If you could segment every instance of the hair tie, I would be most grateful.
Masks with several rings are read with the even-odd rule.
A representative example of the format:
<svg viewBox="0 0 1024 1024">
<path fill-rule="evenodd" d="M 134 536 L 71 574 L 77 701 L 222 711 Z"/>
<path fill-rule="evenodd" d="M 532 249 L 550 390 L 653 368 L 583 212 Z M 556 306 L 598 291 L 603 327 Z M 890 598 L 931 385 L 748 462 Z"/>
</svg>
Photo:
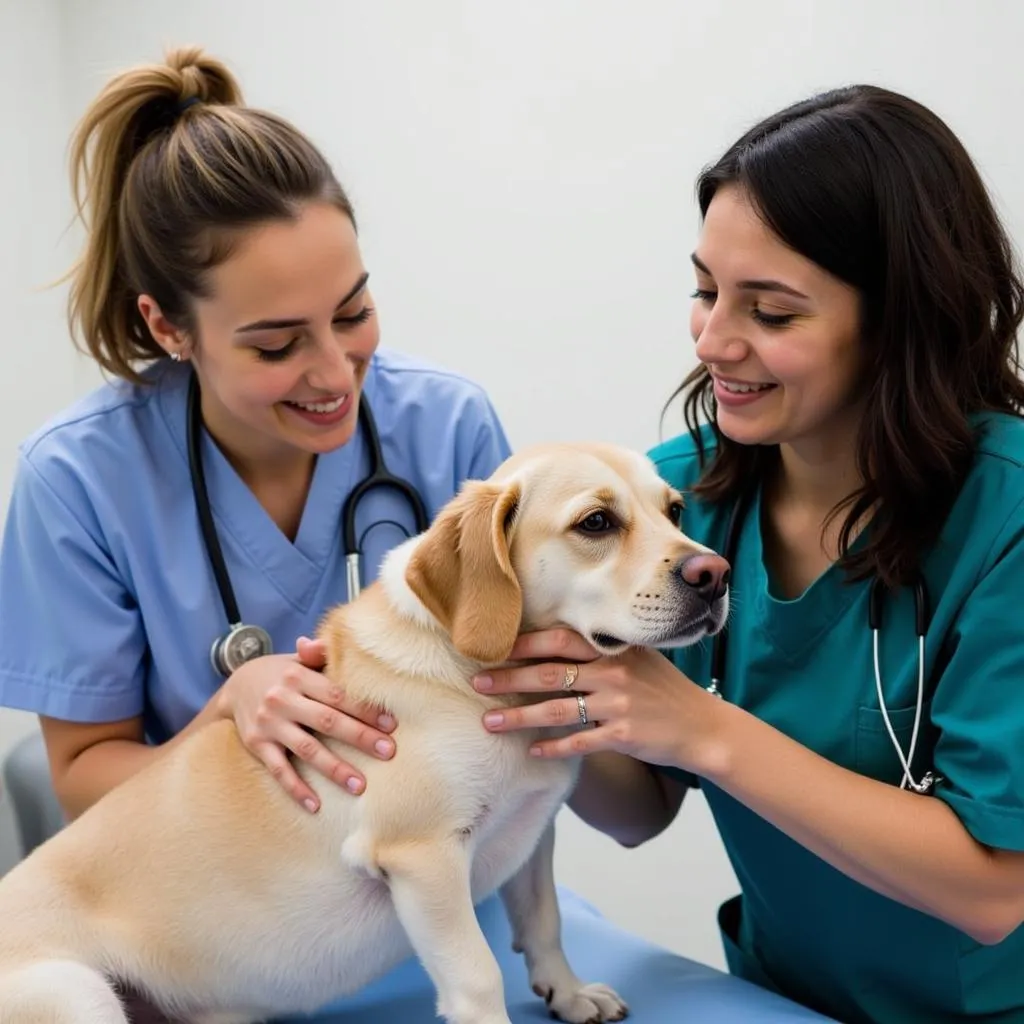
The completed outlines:
<svg viewBox="0 0 1024 1024">
<path fill-rule="evenodd" d="M 193 105 L 201 102 L 200 97 L 194 96 L 179 102 L 176 107 L 176 113 L 179 117 L 182 114 Z"/>
</svg>

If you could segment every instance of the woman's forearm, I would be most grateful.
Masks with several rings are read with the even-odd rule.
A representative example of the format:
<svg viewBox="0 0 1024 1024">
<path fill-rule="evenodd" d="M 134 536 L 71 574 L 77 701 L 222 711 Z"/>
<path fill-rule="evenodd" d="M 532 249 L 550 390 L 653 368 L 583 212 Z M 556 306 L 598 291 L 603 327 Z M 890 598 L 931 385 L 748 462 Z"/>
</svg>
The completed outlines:
<svg viewBox="0 0 1024 1024">
<path fill-rule="evenodd" d="M 568 803 L 575 814 L 588 824 L 627 847 L 638 846 L 662 832 L 673 820 L 681 804 L 685 790 L 682 786 L 676 787 L 635 758 L 613 752 L 599 752 L 584 758 L 579 780 Z"/>
<path fill-rule="evenodd" d="M 882 894 L 951 924 L 981 942 L 997 942 L 1024 919 L 1024 854 L 995 852 L 974 840 L 947 803 L 865 777 L 834 764 L 738 708 L 723 703 L 717 735 L 708 746 L 707 764 L 696 766 L 699 773 L 845 874 Z"/>
<path fill-rule="evenodd" d="M 219 690 L 193 720 L 180 732 L 163 744 L 151 745 L 139 740 L 124 738 L 104 739 L 87 747 L 77 754 L 55 783 L 61 805 L 69 819 L 77 817 L 119 784 L 135 774 L 175 747 L 204 726 L 226 716 Z"/>
<path fill-rule="evenodd" d="M 153 761 L 161 749 L 142 742 L 125 739 L 109 739 L 100 741 L 82 751 L 67 768 L 57 783 L 57 791 L 62 807 L 69 818 L 76 818 L 112 789 Z"/>
</svg>

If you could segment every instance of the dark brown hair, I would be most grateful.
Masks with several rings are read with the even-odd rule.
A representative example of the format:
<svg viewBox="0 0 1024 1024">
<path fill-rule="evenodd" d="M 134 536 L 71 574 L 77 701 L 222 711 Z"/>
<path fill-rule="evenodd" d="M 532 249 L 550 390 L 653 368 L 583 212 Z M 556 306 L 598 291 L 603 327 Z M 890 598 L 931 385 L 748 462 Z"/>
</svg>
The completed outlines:
<svg viewBox="0 0 1024 1024">
<path fill-rule="evenodd" d="M 74 134 L 71 147 L 72 189 L 77 212 L 88 230 L 85 251 L 71 274 L 69 313 L 72 334 L 108 373 L 138 382 L 143 380 L 135 365 L 166 356 L 151 335 L 136 305 L 139 294 L 151 294 L 170 323 L 195 336 L 191 300 L 208 295 L 208 271 L 228 257 L 242 230 L 270 220 L 295 218 L 302 204 L 311 201 L 331 202 L 354 221 L 352 206 L 321 153 L 291 124 L 271 114 L 243 106 L 241 91 L 227 67 L 195 46 L 170 51 L 164 63 L 134 67 L 114 77 L 88 108 Z"/>
<path fill-rule="evenodd" d="M 975 446 L 969 415 L 988 410 L 1020 413 L 1024 402 L 1016 335 L 1024 314 L 1024 291 L 1011 244 L 975 166 L 959 140 L 935 114 L 909 98 L 878 87 L 857 85 L 824 93 L 787 108 L 754 126 L 698 177 L 697 194 L 702 218 L 719 187 L 736 184 L 749 196 L 765 223 L 785 244 L 859 291 L 865 362 L 863 385 L 865 407 L 855 454 L 864 485 L 833 510 L 832 517 L 846 510 L 840 536 L 840 563 L 853 580 L 875 574 L 891 587 L 911 580 L 922 553 L 938 535 L 968 471 Z M 750 481 L 761 480 L 777 461 L 777 447 L 741 446 L 717 430 L 712 382 L 704 365 L 690 373 L 673 397 L 684 394 L 684 419 L 705 464 L 694 494 L 718 503 L 735 501 Z M 850 551 L 855 526 L 871 512 L 867 542 Z M 708 421 L 716 442 L 713 456 L 706 462 L 700 420 Z"/>
</svg>

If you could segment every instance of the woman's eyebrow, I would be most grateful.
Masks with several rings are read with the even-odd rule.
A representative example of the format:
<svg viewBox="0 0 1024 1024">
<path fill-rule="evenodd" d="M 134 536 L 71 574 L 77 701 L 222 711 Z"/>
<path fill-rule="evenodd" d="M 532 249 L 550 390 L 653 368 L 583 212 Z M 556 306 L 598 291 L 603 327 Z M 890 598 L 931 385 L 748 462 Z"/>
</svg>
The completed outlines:
<svg viewBox="0 0 1024 1024">
<path fill-rule="evenodd" d="M 308 325 L 308 318 L 284 318 L 282 319 L 265 319 L 250 323 L 236 329 L 236 334 L 289 328 Z M 369 276 L 369 272 L 364 272 L 350 290 L 337 304 L 335 309 L 339 309 L 354 298 L 365 286 Z"/>
<path fill-rule="evenodd" d="M 770 279 L 750 279 L 737 282 L 737 287 L 742 290 L 748 290 L 778 292 L 802 299 L 809 300 L 807 295 L 778 280 Z M 691 260 L 695 267 L 709 276 L 714 276 L 708 268 L 696 254 L 691 254 Z"/>
</svg>

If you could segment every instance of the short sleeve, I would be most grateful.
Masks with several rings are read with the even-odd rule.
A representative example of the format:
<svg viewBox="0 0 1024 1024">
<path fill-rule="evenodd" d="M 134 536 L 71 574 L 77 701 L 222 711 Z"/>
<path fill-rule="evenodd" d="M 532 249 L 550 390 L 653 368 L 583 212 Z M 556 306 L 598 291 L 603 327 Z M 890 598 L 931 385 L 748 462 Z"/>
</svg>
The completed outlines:
<svg viewBox="0 0 1024 1024">
<path fill-rule="evenodd" d="M 460 468 L 464 468 L 464 479 L 486 479 L 510 456 L 511 450 L 506 434 L 495 409 L 489 399 L 481 394 L 478 399 L 468 406 L 466 424 L 469 443 L 467 447 L 468 458 Z"/>
<path fill-rule="evenodd" d="M 989 846 L 1024 851 L 1024 616 L 1021 612 L 1021 589 L 1024 584 L 1024 507 L 1020 506 L 995 542 L 987 570 L 963 604 L 950 636 L 952 654 L 932 695 L 931 720 L 937 734 L 933 770 L 944 779 L 936 786 L 935 795 L 947 803 L 976 840 Z"/>
<path fill-rule="evenodd" d="M 118 720 L 142 714 L 144 699 L 145 636 L 140 614 L 103 544 L 97 524 L 84 498 L 85 489 L 53 486 L 24 455 L 20 457 L 0 547 L 0 705 L 67 720 L 90 722 Z"/>
</svg>

